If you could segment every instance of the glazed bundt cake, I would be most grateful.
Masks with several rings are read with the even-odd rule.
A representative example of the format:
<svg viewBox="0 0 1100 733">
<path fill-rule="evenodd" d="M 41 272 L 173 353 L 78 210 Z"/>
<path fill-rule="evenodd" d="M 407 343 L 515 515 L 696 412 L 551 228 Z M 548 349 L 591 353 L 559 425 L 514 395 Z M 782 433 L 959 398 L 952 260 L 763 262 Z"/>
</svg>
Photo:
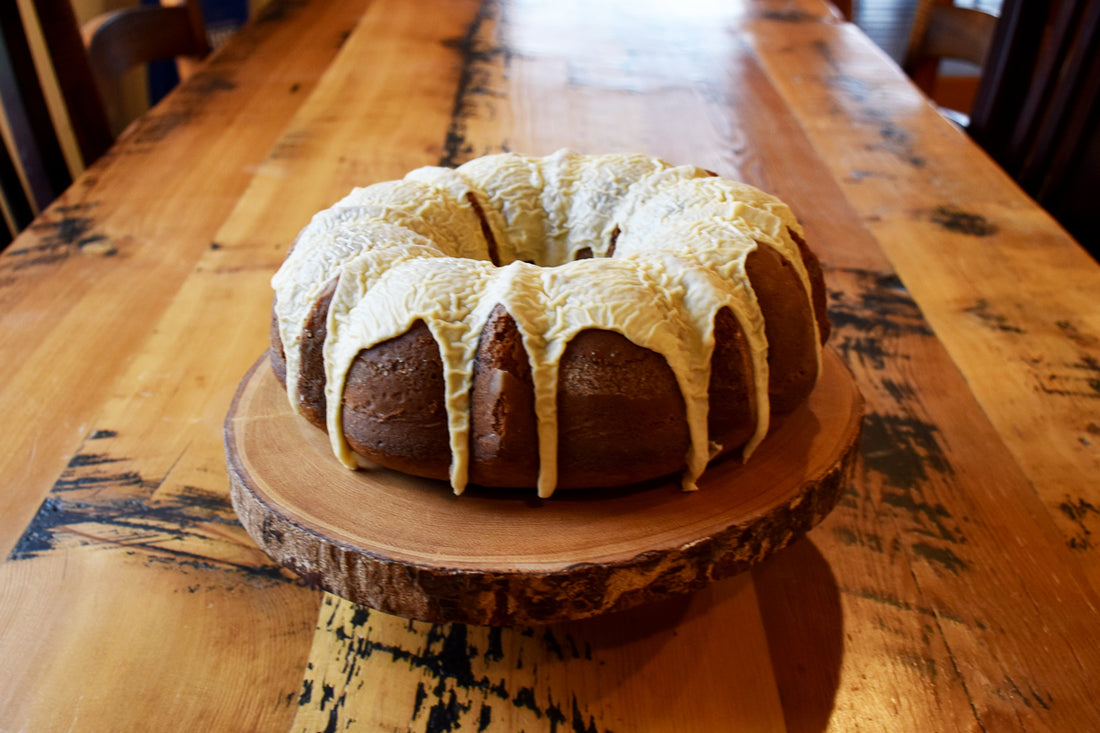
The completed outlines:
<svg viewBox="0 0 1100 733">
<path fill-rule="evenodd" d="M 475 159 L 454 169 L 426 166 L 401 179 L 357 189 L 304 227 L 274 278 L 271 362 L 297 412 L 328 432 L 336 456 L 351 468 L 367 460 L 413 475 L 448 480 L 457 493 L 469 483 L 497 487 L 535 487 L 543 498 L 558 488 L 619 486 L 679 473 L 690 490 L 711 459 L 737 450 L 746 458 L 767 433 L 770 416 L 787 412 L 805 400 L 815 382 L 828 329 L 820 267 L 803 240 L 801 227 L 787 206 L 769 194 L 691 166 L 677 166 L 643 155 L 584 155 L 561 151 L 545 158 L 503 153 Z"/>
</svg>

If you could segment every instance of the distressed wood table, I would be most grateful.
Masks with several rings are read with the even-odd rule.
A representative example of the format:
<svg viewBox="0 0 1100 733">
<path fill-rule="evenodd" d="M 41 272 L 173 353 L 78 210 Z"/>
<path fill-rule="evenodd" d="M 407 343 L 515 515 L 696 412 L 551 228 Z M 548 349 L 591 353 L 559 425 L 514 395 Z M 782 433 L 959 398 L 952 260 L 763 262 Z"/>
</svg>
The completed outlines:
<svg viewBox="0 0 1100 733">
<path fill-rule="evenodd" d="M 0 731 L 98 730 L 907 731 L 1100 731 L 1100 267 L 957 130 L 948 125 L 862 33 L 813 0 L 679 3 L 504 0 L 275 0 L 197 75 L 137 123 L 0 257 Z M 382 614 L 315 590 L 260 552 L 239 524 L 230 504 L 221 426 L 239 380 L 266 346 L 270 276 L 307 218 L 355 186 L 506 149 L 544 155 L 564 146 L 583 152 L 640 151 L 747 180 L 786 199 L 801 218 L 827 272 L 835 352 L 851 370 L 868 404 L 858 461 L 838 507 L 805 538 L 751 570 L 689 595 L 587 620 L 523 628 L 424 623 Z"/>
</svg>

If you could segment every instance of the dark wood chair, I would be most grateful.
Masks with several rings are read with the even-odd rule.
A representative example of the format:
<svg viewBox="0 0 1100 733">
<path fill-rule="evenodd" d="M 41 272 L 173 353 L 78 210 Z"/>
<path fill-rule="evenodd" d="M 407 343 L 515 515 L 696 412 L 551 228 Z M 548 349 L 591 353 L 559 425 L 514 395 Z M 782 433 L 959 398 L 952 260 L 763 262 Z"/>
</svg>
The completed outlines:
<svg viewBox="0 0 1100 733">
<path fill-rule="evenodd" d="M 831 0 L 831 4 L 840 18 L 847 21 L 852 21 L 854 11 L 853 0 Z"/>
<path fill-rule="evenodd" d="M 70 0 L 33 0 L 27 7 L 38 16 L 26 24 L 16 2 L 0 2 L 0 98 L 8 132 L 0 159 L 0 184 L 3 190 L 0 208 L 6 226 L 0 226 L 0 249 L 5 245 L 72 182 L 73 176 L 102 155 L 111 146 L 122 123 L 116 120 L 113 125 L 104 100 L 113 98 L 120 74 L 133 65 L 159 59 L 186 57 L 180 68 L 187 74 L 188 64 L 210 52 L 196 3 L 178 7 L 154 7 L 120 11 L 94 19 L 82 33 Z M 29 33 L 40 32 L 63 109 L 51 109 L 32 50 Z"/>
<path fill-rule="evenodd" d="M 198 2 L 187 2 L 179 5 L 147 5 L 106 13 L 87 21 L 82 30 L 91 65 L 112 130 L 117 135 L 131 121 L 125 117 L 122 78 L 133 67 L 151 62 L 175 59 L 180 79 L 186 79 L 211 51 Z"/>
<path fill-rule="evenodd" d="M 1095 193 L 1100 190 L 1100 0 L 1057 0 L 1052 3 L 1033 0 L 1006 0 L 972 111 L 969 132 L 1007 172 L 1096 256 L 1100 251 L 1100 223 L 1096 217 Z"/>
<path fill-rule="evenodd" d="M 4 197 L 5 241 L 26 226 L 34 216 L 71 183 L 73 170 L 62 143 L 62 133 L 56 125 L 40 80 L 25 26 L 17 2 L 0 2 L 0 100 L 10 133 L 0 165 Z M 100 102 L 75 15 L 69 0 L 39 0 L 31 6 L 37 18 L 68 119 L 81 163 L 98 158 L 114 140 Z"/>
<path fill-rule="evenodd" d="M 979 83 L 981 72 L 993 39 L 998 17 L 980 10 L 958 7 L 942 0 L 920 0 L 915 13 L 903 67 L 915 84 L 940 106 L 947 116 L 965 125 Z M 967 67 L 948 74 L 941 73 L 942 62 L 965 62 Z"/>
</svg>

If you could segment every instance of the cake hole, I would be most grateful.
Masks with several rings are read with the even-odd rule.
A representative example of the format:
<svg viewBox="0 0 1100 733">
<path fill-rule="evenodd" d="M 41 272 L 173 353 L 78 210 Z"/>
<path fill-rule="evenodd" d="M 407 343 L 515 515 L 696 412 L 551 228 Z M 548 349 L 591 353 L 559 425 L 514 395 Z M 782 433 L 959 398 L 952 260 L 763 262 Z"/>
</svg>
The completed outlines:
<svg viewBox="0 0 1100 733">
<path fill-rule="evenodd" d="M 615 251 L 617 240 L 621 230 L 617 224 L 612 231 L 609 245 L 606 257 L 613 257 Z"/>
<path fill-rule="evenodd" d="M 503 262 L 500 253 L 500 247 L 494 234 L 484 207 L 474 192 L 468 191 L 465 196 L 467 200 L 477 215 L 486 244 L 487 252 L 490 261 L 496 268 L 508 263 Z M 596 258 L 595 251 L 589 246 L 578 247 L 572 254 L 572 259 L 564 262 L 540 262 L 528 259 L 521 260 L 532 265 L 550 268 L 566 264 L 571 261 Z M 616 243 L 621 230 L 616 224 L 611 233 L 608 249 L 604 257 L 611 258 L 614 254 Z"/>
<path fill-rule="evenodd" d="M 481 226 L 482 232 L 487 244 L 488 253 L 490 260 L 494 266 L 501 267 L 498 245 L 493 234 L 483 207 L 473 192 L 467 192 L 466 197 L 477 215 Z"/>
</svg>

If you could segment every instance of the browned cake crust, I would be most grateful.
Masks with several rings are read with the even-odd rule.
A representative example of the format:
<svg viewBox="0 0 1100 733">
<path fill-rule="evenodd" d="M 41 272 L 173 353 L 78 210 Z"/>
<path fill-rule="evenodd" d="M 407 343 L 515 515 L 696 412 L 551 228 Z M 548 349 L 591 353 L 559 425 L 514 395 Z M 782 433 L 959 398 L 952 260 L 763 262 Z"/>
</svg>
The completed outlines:
<svg viewBox="0 0 1100 733">
<path fill-rule="evenodd" d="M 558 489 L 623 485 L 674 473 L 684 467 L 689 440 L 684 404 L 673 373 L 662 356 L 636 345 L 617 333 L 589 328 L 571 340 L 560 363 L 558 394 Z M 447 480 L 451 461 L 440 351 L 427 327 L 419 320 L 407 333 L 360 352 L 349 370 L 342 409 L 345 435 L 352 450 L 383 466 L 415 475 Z M 475 359 L 470 401 L 470 482 L 495 487 L 534 486 L 538 477 L 537 431 L 531 373 L 520 335 L 508 311 L 498 304 L 482 332 Z M 786 413 L 804 400 L 817 380 L 815 321 L 822 341 L 827 337 L 826 296 L 819 263 L 804 241 L 791 232 L 800 248 L 812 289 L 809 299 L 791 263 L 764 243 L 746 259 L 746 270 L 764 315 L 770 378 L 768 388 L 772 414 Z M 745 334 L 729 310 L 720 310 L 715 320 L 715 343 L 709 387 L 709 437 L 717 456 L 741 448 L 753 434 L 757 407 Z M 312 310 L 303 338 L 299 393 L 303 414 L 317 426 L 325 426 L 323 347 L 327 309 L 334 288 L 330 285 Z M 285 382 L 285 361 L 273 315 L 271 361 L 276 374 Z"/>
</svg>

